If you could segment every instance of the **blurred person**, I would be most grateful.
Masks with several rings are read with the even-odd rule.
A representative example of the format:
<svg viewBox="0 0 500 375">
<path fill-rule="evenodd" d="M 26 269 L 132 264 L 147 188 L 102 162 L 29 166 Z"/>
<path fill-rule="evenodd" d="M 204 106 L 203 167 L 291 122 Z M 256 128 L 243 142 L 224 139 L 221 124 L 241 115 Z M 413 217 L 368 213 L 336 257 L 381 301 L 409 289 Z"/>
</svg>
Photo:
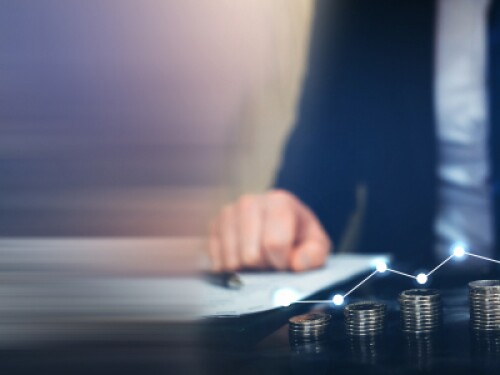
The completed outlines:
<svg viewBox="0 0 500 375">
<path fill-rule="evenodd" d="M 355 246 L 358 251 L 391 253 L 421 261 L 447 256 L 451 245 L 458 241 L 482 255 L 491 256 L 495 248 L 495 238 L 500 220 L 493 220 L 499 211 L 500 145 L 500 106 L 496 105 L 500 97 L 500 3 L 495 0 L 352 0 L 344 1 L 318 0 L 309 65 L 295 127 L 289 138 L 273 188 L 262 194 L 246 195 L 223 208 L 211 223 L 208 250 L 214 271 L 260 268 L 301 271 L 321 266 L 332 248 L 349 226 L 354 211 L 362 214 L 361 234 Z"/>
</svg>

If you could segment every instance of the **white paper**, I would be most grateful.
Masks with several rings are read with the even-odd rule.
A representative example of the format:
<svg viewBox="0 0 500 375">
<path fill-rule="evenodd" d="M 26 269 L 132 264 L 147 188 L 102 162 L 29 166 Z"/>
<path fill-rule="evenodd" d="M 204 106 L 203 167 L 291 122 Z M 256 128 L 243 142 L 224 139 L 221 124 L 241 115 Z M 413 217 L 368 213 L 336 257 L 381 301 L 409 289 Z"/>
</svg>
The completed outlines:
<svg viewBox="0 0 500 375">
<path fill-rule="evenodd" d="M 279 307 L 277 297 L 280 291 L 286 290 L 290 293 L 295 293 L 298 300 L 306 298 L 321 290 L 352 278 L 366 271 L 374 270 L 374 263 L 381 256 L 365 255 L 331 255 L 327 261 L 326 265 L 320 269 L 303 273 L 280 272 L 244 273 L 239 274 L 244 286 L 239 290 L 231 290 L 205 283 L 201 291 L 203 302 L 201 310 L 203 316 L 236 316 L 266 311 Z M 338 293 L 343 294 L 348 290 L 339 290 Z"/>
<path fill-rule="evenodd" d="M 296 292 L 296 299 L 303 299 L 325 288 L 352 278 L 372 268 L 377 257 L 362 255 L 334 255 L 329 258 L 325 267 L 318 270 L 302 273 L 270 272 L 240 274 L 244 287 L 238 292 L 209 284 L 200 277 L 156 277 L 120 276 L 82 272 L 90 266 L 98 266 L 101 260 L 115 259 L 122 250 L 129 255 L 134 248 L 139 252 L 146 248 L 159 247 L 172 252 L 182 252 L 188 242 L 171 239 L 0 239 L 0 301 L 0 344 L 17 341 L 51 338 L 68 335 L 88 334 L 94 322 L 165 322 L 190 320 L 210 316 L 237 316 L 270 310 L 277 307 L 275 298 L 278 291 L 287 290 Z M 102 335 L 103 325 L 96 325 Z M 339 294 L 347 291 L 338 289 Z"/>
</svg>

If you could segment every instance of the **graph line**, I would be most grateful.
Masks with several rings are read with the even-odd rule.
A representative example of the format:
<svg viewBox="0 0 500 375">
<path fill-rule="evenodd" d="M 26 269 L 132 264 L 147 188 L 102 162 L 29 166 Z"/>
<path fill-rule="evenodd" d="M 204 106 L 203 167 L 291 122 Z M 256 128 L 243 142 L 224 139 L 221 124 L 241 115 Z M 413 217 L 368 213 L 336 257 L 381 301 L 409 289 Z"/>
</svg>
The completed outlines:
<svg viewBox="0 0 500 375">
<path fill-rule="evenodd" d="M 416 276 L 412 275 L 396 270 L 388 268 L 385 262 L 381 267 L 377 265 L 377 269 L 360 282 L 346 293 L 344 295 L 338 294 L 331 300 L 309 300 L 295 301 L 291 303 L 299 303 L 306 304 L 310 303 L 314 304 L 325 303 L 333 303 L 337 305 L 343 304 L 345 298 L 359 288 L 378 273 L 390 272 L 402 276 L 414 279 L 416 279 L 419 284 L 426 284 L 429 276 L 433 274 L 447 263 L 454 258 L 460 258 L 466 255 L 498 264 L 500 264 L 500 261 L 472 253 L 467 251 L 461 246 L 457 246 L 451 255 L 445 259 L 434 268 L 426 274 L 422 273 Z"/>
<path fill-rule="evenodd" d="M 387 267 L 387 271 L 390 272 L 403 276 L 415 279 L 416 277 L 412 275 L 399 271 L 388 268 Z"/>
<path fill-rule="evenodd" d="M 484 260 L 492 262 L 499 264 L 500 264 L 500 261 L 489 258 L 475 254 L 469 252 L 465 252 L 465 254 L 470 256 L 478 258 Z"/>
<path fill-rule="evenodd" d="M 429 276 L 439 269 L 440 268 L 454 257 L 455 257 L 455 254 L 451 254 L 450 256 L 443 261 L 428 273 L 427 272 L 427 276 Z"/>
<path fill-rule="evenodd" d="M 371 278 L 377 273 L 380 271 L 376 270 L 373 272 L 363 280 L 350 290 L 346 293 L 345 293 L 343 297 L 345 298 L 357 289 L 367 281 Z"/>
</svg>

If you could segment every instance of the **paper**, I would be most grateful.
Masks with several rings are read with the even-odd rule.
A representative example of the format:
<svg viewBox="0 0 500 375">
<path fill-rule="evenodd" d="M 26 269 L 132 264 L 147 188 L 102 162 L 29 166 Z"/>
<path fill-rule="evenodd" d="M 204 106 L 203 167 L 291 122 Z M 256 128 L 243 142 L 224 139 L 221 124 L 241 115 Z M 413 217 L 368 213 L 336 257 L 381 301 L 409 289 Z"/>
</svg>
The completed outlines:
<svg viewBox="0 0 500 375">
<path fill-rule="evenodd" d="M 280 299 L 293 296 L 297 300 L 306 298 L 321 290 L 352 278 L 364 272 L 373 269 L 374 261 L 381 256 L 353 255 L 331 255 L 322 269 L 301 273 L 266 272 L 262 273 L 243 273 L 239 275 L 245 286 L 239 290 L 231 290 L 216 286 L 207 283 L 202 289 L 203 304 L 200 308 L 203 316 L 237 316 L 270 310 L 280 306 Z M 346 292 L 346 290 L 339 290 L 339 293 Z"/>
<path fill-rule="evenodd" d="M 200 277 L 149 277 L 108 275 L 104 273 L 85 273 L 85 269 L 99 268 L 101 261 L 108 261 L 135 252 L 144 253 L 145 249 L 160 248 L 172 252 L 182 252 L 191 247 L 186 241 L 172 238 L 158 239 L 0 239 L 0 276 L 2 280 L 0 287 L 0 297 L 2 304 L 0 311 L 0 342 L 6 330 L 18 333 L 24 327 L 31 331 L 39 320 L 41 330 L 47 329 L 44 325 L 48 316 L 64 316 L 64 322 L 100 321 L 112 318 L 122 321 L 174 321 L 189 320 L 209 316 L 237 316 L 270 310 L 278 306 L 279 291 L 290 294 L 296 299 L 303 299 L 325 288 L 349 279 L 373 268 L 374 259 L 381 257 L 361 255 L 332 255 L 323 269 L 303 273 L 265 272 L 240 274 L 245 287 L 237 291 L 227 289 L 209 284 Z M 337 291 L 345 294 L 346 289 Z"/>
</svg>

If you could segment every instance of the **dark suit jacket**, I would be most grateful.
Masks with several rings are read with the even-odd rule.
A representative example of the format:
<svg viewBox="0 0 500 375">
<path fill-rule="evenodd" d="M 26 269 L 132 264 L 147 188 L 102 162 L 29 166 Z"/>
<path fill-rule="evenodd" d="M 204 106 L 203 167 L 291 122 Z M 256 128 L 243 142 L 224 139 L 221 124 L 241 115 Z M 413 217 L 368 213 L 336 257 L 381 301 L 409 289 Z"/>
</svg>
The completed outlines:
<svg viewBox="0 0 500 375">
<path fill-rule="evenodd" d="M 433 98 L 435 4 L 434 0 L 318 0 L 308 72 L 305 82 L 297 122 L 286 147 L 275 185 L 293 192 L 314 210 L 335 243 L 345 228 L 349 215 L 355 208 L 355 192 L 357 184 L 365 184 L 367 188 L 367 207 L 359 250 L 366 252 L 393 252 L 397 258 L 416 255 L 422 262 L 430 260 L 434 243 L 433 221 L 435 216 L 437 187 L 436 164 L 437 150 Z M 495 127 L 491 139 L 498 139 Z"/>
</svg>

